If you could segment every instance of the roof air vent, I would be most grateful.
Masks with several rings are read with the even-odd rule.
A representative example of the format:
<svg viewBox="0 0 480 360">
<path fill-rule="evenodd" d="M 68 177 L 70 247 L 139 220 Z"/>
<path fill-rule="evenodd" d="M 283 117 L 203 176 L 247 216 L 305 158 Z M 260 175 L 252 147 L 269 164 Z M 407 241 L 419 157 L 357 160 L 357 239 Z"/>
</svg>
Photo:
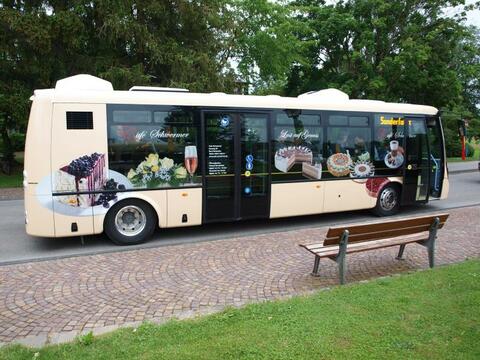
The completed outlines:
<svg viewBox="0 0 480 360">
<path fill-rule="evenodd" d="M 129 91 L 155 92 L 178 92 L 182 93 L 189 92 L 189 90 L 188 89 L 180 88 L 157 87 L 138 86 L 134 86 L 129 89 Z"/>
<path fill-rule="evenodd" d="M 324 102 L 345 102 L 349 100 L 349 96 L 345 93 L 337 89 L 329 88 L 331 89 L 326 89 L 318 91 L 313 91 L 302 94 L 298 96 L 299 99 L 306 100 L 314 100 Z"/>
<path fill-rule="evenodd" d="M 63 79 L 57 81 L 55 88 L 57 90 L 67 91 L 70 90 L 97 91 L 113 91 L 113 87 L 111 83 L 107 81 L 90 75 L 85 74 L 77 75 Z"/>
</svg>

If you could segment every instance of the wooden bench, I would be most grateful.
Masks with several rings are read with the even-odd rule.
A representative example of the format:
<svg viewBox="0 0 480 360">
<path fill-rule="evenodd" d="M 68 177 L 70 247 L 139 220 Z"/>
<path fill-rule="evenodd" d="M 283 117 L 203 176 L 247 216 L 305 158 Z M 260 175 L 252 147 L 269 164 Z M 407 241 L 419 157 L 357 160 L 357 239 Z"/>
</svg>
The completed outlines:
<svg viewBox="0 0 480 360">
<path fill-rule="evenodd" d="M 300 246 L 306 249 L 315 255 L 314 265 L 312 275 L 319 276 L 319 267 L 321 258 L 328 258 L 337 262 L 339 269 L 340 284 L 345 284 L 346 264 L 346 254 L 354 253 L 383 248 L 395 246 L 399 246 L 399 252 L 396 259 L 402 260 L 406 244 L 417 243 L 426 247 L 428 251 L 429 266 L 434 268 L 434 255 L 437 230 L 443 227 L 449 215 L 445 214 L 427 215 L 409 218 L 404 218 L 385 221 L 378 223 L 356 224 L 343 226 L 333 227 L 329 229 L 323 242 L 308 245 L 300 244 Z"/>
</svg>

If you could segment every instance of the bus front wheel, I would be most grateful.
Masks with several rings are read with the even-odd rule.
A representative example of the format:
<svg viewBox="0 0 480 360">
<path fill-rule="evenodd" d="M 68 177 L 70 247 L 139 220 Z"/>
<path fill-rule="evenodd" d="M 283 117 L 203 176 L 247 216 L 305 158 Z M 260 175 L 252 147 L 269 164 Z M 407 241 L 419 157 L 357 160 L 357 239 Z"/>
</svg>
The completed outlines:
<svg viewBox="0 0 480 360">
<path fill-rule="evenodd" d="M 107 214 L 105 219 L 104 228 L 106 234 L 112 242 L 118 245 L 132 245 L 141 243 L 147 241 L 153 233 L 156 227 L 156 218 L 155 213 L 151 206 L 145 202 L 137 199 L 127 199 L 114 205 Z"/>
<path fill-rule="evenodd" d="M 378 216 L 388 216 L 396 214 L 399 210 L 400 206 L 400 190 L 398 186 L 394 185 L 388 185 L 381 189 L 378 195 L 377 202 L 375 207 L 372 212 Z"/>
</svg>

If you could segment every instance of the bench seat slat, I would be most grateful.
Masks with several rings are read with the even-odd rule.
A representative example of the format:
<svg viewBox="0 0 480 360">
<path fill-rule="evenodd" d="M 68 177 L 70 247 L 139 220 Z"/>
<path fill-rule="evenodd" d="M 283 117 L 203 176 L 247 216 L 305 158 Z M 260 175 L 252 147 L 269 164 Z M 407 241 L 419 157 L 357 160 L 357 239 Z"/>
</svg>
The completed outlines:
<svg viewBox="0 0 480 360">
<path fill-rule="evenodd" d="M 405 227 L 401 228 L 399 227 L 388 230 L 374 231 L 361 233 L 349 234 L 348 242 L 353 243 L 369 241 L 387 238 L 404 236 L 408 236 L 412 234 L 416 234 L 422 232 L 428 232 L 431 224 L 426 225 L 421 225 L 417 226 Z M 324 241 L 324 245 L 331 245 L 338 244 L 340 240 L 340 237 L 326 237 Z"/>
<path fill-rule="evenodd" d="M 414 243 L 420 241 L 426 241 L 428 238 L 428 233 L 422 232 L 422 233 L 406 236 L 401 238 L 397 237 L 370 241 L 370 242 L 355 243 L 347 245 L 347 253 L 352 253 L 365 251 L 374 249 L 383 248 L 405 244 Z M 329 257 L 337 255 L 339 251 L 339 245 L 335 245 L 323 246 L 323 244 L 313 244 L 309 245 L 300 245 L 314 254 L 320 257 Z"/>
<path fill-rule="evenodd" d="M 439 217 L 440 223 L 438 229 L 442 228 L 450 214 L 437 214 L 435 215 L 422 216 L 417 218 L 403 218 L 387 221 L 380 223 L 360 224 L 356 224 L 333 227 L 328 230 L 324 243 L 326 245 L 338 244 L 342 234 L 347 228 L 349 231 L 349 242 L 363 241 L 380 238 L 388 238 L 394 236 L 406 235 L 428 230 L 432 223 L 435 217 Z"/>
</svg>

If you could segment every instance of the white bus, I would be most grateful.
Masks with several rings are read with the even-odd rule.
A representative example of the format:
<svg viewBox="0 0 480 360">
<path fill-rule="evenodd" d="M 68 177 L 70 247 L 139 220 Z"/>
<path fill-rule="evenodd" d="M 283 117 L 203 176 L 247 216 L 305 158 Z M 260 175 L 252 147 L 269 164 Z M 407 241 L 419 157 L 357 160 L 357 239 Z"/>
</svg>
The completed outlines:
<svg viewBox="0 0 480 360">
<path fill-rule="evenodd" d="M 158 226 L 162 228 L 198 225 L 205 223 L 260 218 L 276 218 L 371 208 L 378 216 L 395 214 L 401 205 L 425 203 L 431 199 L 446 198 L 449 186 L 447 175 L 442 127 L 437 109 L 427 106 L 349 99 L 347 95 L 335 89 L 307 93 L 296 97 L 229 95 L 221 93 L 200 94 L 178 89 L 135 87 L 127 91 L 114 91 L 109 82 L 87 75 L 77 75 L 57 82 L 55 89 L 38 90 L 34 92 L 26 139 L 24 176 L 26 232 L 35 236 L 62 237 L 104 233 L 116 244 L 135 244 L 147 240 Z"/>
</svg>

